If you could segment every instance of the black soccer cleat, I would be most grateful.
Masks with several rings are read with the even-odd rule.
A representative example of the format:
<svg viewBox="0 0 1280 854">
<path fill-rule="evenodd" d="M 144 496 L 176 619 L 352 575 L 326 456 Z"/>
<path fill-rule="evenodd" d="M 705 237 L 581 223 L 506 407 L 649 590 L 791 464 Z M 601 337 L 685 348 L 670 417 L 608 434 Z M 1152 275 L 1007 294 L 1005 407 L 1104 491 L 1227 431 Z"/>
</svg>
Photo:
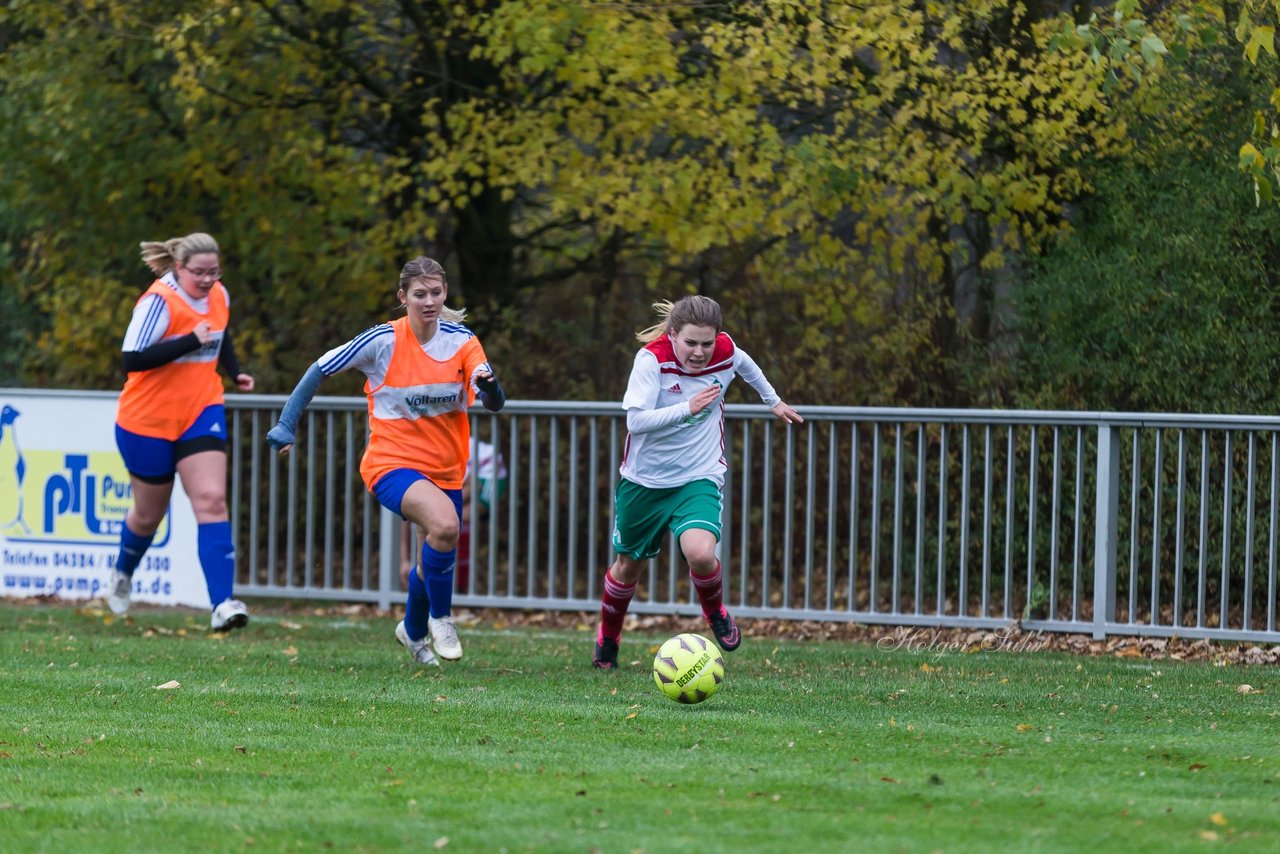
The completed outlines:
<svg viewBox="0 0 1280 854">
<path fill-rule="evenodd" d="M 718 614 L 705 617 L 721 649 L 727 652 L 735 650 L 741 645 L 741 636 L 735 621 L 722 605 Z"/>
<path fill-rule="evenodd" d="M 617 658 L 619 647 L 619 640 L 606 637 L 596 642 L 593 658 L 593 667 L 597 669 L 614 670 L 618 668 Z"/>
</svg>

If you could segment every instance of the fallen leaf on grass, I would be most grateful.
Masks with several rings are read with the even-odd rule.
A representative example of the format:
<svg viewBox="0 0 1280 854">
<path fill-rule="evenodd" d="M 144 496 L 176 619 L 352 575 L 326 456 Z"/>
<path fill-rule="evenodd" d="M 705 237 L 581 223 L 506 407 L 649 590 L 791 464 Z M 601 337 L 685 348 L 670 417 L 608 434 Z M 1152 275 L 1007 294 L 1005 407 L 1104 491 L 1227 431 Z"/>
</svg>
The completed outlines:
<svg viewBox="0 0 1280 854">
<path fill-rule="evenodd" d="M 1025 723 L 1017 724 L 1015 728 L 1017 732 L 1025 732 L 1035 729 L 1034 725 Z"/>
<path fill-rule="evenodd" d="M 433 847 L 438 850 L 442 849 L 448 845 L 449 841 L 448 837 L 440 837 L 433 842 Z"/>
<path fill-rule="evenodd" d="M 1196 772 L 1203 769 L 1207 767 L 1205 764 L 1198 763 L 1194 763 L 1188 767 L 1188 771 Z"/>
<path fill-rule="evenodd" d="M 302 625 L 295 622 L 289 621 L 284 621 L 281 625 L 285 628 L 291 630 L 298 630 L 302 628 Z"/>
<path fill-rule="evenodd" d="M 1215 825 L 1224 826 L 1230 823 L 1223 813 L 1216 812 L 1210 815 L 1210 821 Z"/>
<path fill-rule="evenodd" d="M 1246 694 L 1255 693 L 1256 691 L 1251 685 L 1247 684 L 1241 684 L 1237 686 L 1236 691 L 1241 694 Z"/>
<path fill-rule="evenodd" d="M 171 680 L 162 684 L 153 686 L 153 689 L 158 690 L 168 690 L 180 688 L 180 683 L 175 680 Z"/>
<path fill-rule="evenodd" d="M 289 656 L 296 656 L 298 653 L 296 646 L 290 645 L 283 650 L 283 654 Z"/>
</svg>

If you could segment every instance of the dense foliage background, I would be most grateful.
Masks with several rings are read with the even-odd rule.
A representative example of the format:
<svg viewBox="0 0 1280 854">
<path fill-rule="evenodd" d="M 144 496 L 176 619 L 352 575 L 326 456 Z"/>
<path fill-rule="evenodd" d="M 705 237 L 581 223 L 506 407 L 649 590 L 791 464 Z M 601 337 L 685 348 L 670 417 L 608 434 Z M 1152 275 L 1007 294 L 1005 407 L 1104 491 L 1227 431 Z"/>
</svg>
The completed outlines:
<svg viewBox="0 0 1280 854">
<path fill-rule="evenodd" d="M 701 291 L 724 303 L 728 328 L 792 403 L 1255 411 L 1277 410 L 1275 276 L 1280 213 L 1256 201 L 1240 144 L 1257 129 L 1273 87 L 1274 33 L 1252 3 L 1073 3 L 965 2 L 584 3 L 580 0 L 427 2 L 45 0 L 0 8 L 0 385 L 114 388 L 121 382 L 118 349 L 134 298 L 150 283 L 136 244 L 206 229 L 221 240 L 240 357 L 265 392 L 285 392 L 315 356 L 392 314 L 398 269 L 423 251 L 447 264 L 453 304 L 462 305 L 515 398 L 618 399 L 651 301 Z M 326 393 L 355 393 L 354 375 L 326 386 Z"/>
</svg>

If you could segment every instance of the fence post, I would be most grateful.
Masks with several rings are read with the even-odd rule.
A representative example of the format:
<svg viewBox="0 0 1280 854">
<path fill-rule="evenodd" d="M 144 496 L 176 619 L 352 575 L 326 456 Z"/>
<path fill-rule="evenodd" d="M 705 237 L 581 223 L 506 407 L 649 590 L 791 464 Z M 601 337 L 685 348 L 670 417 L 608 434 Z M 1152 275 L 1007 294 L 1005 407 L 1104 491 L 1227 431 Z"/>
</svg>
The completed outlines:
<svg viewBox="0 0 1280 854">
<path fill-rule="evenodd" d="M 1107 634 L 1106 624 L 1115 620 L 1119 474 L 1118 429 L 1110 424 L 1101 424 L 1098 429 L 1097 446 L 1093 623 L 1093 638 L 1103 639 Z"/>
<path fill-rule="evenodd" d="M 378 607 L 382 610 L 389 610 L 392 600 L 392 579 L 398 577 L 399 559 L 399 525 L 400 521 L 394 513 L 385 507 L 380 507 L 378 564 L 379 568 L 378 595 Z"/>
</svg>

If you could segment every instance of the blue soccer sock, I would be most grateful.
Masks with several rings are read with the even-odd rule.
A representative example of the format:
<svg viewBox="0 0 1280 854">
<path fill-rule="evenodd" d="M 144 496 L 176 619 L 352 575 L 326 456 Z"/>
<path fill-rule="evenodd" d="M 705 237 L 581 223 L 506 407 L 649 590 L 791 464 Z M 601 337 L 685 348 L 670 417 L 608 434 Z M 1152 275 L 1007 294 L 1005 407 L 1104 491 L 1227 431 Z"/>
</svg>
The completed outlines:
<svg viewBox="0 0 1280 854">
<path fill-rule="evenodd" d="M 154 534 L 145 536 L 138 535 L 129 528 L 126 520 L 122 527 L 120 546 L 115 569 L 131 577 L 139 564 L 143 556 L 153 541 Z"/>
<path fill-rule="evenodd" d="M 409 571 L 404 621 L 406 633 L 411 640 L 416 641 L 420 640 L 427 635 L 428 628 L 429 605 L 427 588 L 419 572 L 418 566 Z"/>
<path fill-rule="evenodd" d="M 232 596 L 235 571 L 235 553 L 230 521 L 199 523 L 197 530 L 197 547 L 212 607 L 216 606 Z"/>
<path fill-rule="evenodd" d="M 450 615 L 453 590 L 453 569 L 456 559 L 456 548 L 442 552 L 435 549 L 424 539 L 421 551 L 421 565 L 429 598 L 429 611 L 432 618 L 438 619 Z"/>
</svg>

